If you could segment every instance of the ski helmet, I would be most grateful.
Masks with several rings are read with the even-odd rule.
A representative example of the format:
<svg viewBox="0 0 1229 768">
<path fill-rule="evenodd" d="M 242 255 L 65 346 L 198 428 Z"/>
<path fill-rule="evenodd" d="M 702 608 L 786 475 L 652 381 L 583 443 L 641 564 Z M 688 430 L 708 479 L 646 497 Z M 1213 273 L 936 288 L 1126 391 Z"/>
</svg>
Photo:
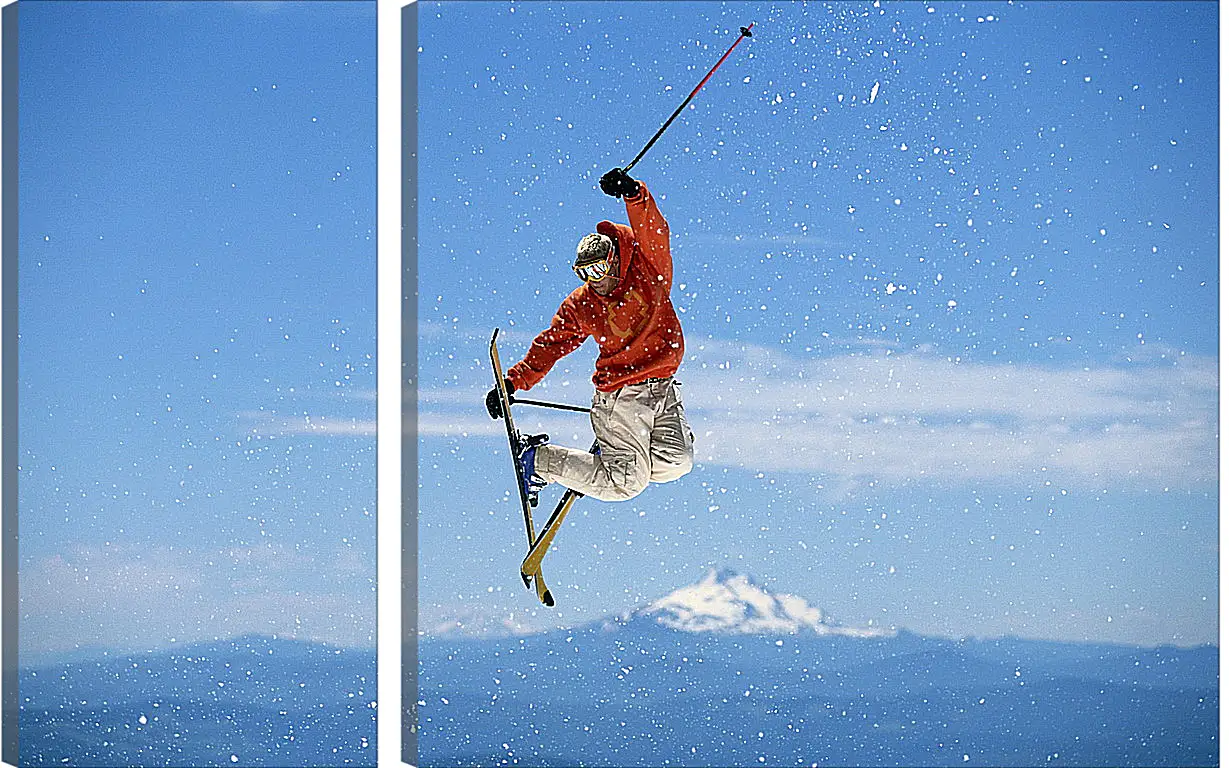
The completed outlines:
<svg viewBox="0 0 1229 768">
<path fill-rule="evenodd" d="M 602 279 L 609 273 L 610 260 L 615 250 L 614 241 L 609 237 L 599 233 L 590 233 L 583 237 L 578 244 L 576 257 L 573 267 L 574 271 L 585 281 L 594 281 Z"/>
</svg>

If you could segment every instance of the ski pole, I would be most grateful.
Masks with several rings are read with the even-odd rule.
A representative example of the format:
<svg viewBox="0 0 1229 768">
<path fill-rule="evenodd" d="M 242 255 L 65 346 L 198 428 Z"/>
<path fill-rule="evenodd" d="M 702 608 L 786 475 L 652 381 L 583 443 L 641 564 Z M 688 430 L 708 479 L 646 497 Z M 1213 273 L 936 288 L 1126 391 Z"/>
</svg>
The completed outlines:
<svg viewBox="0 0 1229 768">
<path fill-rule="evenodd" d="M 556 409 L 579 412 L 591 412 L 590 408 L 565 404 L 560 404 L 514 397 L 509 394 L 509 404 L 523 404 Z"/>
<path fill-rule="evenodd" d="M 754 21 L 746 27 L 740 27 L 740 35 L 731 46 L 687 97 L 685 101 L 681 104 L 644 147 L 628 165 L 623 168 L 624 172 L 629 172 L 647 152 L 675 119 L 688 104 L 743 39 L 752 36 L 751 29 L 754 25 Z"/>
</svg>

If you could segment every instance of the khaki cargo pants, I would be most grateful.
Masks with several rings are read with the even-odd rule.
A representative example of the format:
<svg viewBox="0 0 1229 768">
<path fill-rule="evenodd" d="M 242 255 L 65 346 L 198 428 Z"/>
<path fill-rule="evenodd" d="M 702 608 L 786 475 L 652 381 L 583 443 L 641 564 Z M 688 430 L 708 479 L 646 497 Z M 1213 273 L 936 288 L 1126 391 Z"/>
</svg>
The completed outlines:
<svg viewBox="0 0 1229 768">
<path fill-rule="evenodd" d="M 686 420 L 678 382 L 669 377 L 627 386 L 611 393 L 595 392 L 590 419 L 600 451 L 597 455 L 581 450 L 548 444 L 538 448 L 535 457 L 535 472 L 543 478 L 602 501 L 620 501 L 630 499 L 644 490 L 650 482 L 662 483 L 677 479 L 691 470 L 693 463 L 693 434 Z"/>
</svg>

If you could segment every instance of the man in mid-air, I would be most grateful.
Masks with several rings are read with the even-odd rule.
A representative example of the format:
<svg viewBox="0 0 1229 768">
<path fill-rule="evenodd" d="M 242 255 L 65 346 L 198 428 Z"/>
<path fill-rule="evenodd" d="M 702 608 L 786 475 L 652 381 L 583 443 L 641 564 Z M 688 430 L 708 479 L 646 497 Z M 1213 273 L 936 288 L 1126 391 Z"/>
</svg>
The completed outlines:
<svg viewBox="0 0 1229 768">
<path fill-rule="evenodd" d="M 668 226 L 646 185 L 617 168 L 600 178 L 602 192 L 624 200 L 630 225 L 603 221 L 580 240 L 573 268 L 582 283 L 563 301 L 547 329 L 535 337 L 525 358 L 507 370 L 506 391 L 528 390 L 542 380 L 556 362 L 593 336 L 600 350 L 592 380 L 596 388 L 590 416 L 597 446 L 592 452 L 550 444 L 545 434 L 523 437 L 518 453 L 527 493 L 536 503 L 537 493 L 551 481 L 605 502 L 627 500 L 642 492 L 650 482 L 670 482 L 692 470 L 694 437 L 685 416 L 679 383 L 673 377 L 684 356 L 682 329 L 670 299 L 673 277 Z M 502 418 L 499 392 L 493 388 L 485 400 L 491 418 Z"/>
</svg>

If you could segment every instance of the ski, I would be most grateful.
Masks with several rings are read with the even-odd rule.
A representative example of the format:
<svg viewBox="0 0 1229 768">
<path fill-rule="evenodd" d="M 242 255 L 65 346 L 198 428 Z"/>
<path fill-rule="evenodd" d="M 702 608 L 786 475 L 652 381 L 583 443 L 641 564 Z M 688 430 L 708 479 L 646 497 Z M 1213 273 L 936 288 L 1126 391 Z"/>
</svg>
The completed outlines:
<svg viewBox="0 0 1229 768">
<path fill-rule="evenodd" d="M 490 356 L 493 369 L 496 390 L 500 393 L 501 409 L 507 433 L 519 497 L 529 546 L 532 551 L 536 538 L 530 501 L 526 492 L 524 479 L 517 454 L 521 436 L 512 419 L 509 395 L 505 387 L 503 370 L 498 356 L 497 339 L 500 329 L 496 328 L 491 338 L 490 347 Z M 527 588 L 534 587 L 540 602 L 549 607 L 554 605 L 554 599 L 542 576 L 539 558 L 537 567 L 527 572 L 522 568 L 521 578 Z"/>
<path fill-rule="evenodd" d="M 549 549 L 558 531 L 576 499 L 583 498 L 584 494 L 571 489 L 567 489 L 536 539 L 531 542 L 530 550 L 524 559 L 521 566 L 522 579 L 526 579 L 530 575 L 536 572 L 540 572 L 542 560 Z M 595 441 L 589 452 L 593 453 L 597 451 L 597 444 Z"/>
</svg>

